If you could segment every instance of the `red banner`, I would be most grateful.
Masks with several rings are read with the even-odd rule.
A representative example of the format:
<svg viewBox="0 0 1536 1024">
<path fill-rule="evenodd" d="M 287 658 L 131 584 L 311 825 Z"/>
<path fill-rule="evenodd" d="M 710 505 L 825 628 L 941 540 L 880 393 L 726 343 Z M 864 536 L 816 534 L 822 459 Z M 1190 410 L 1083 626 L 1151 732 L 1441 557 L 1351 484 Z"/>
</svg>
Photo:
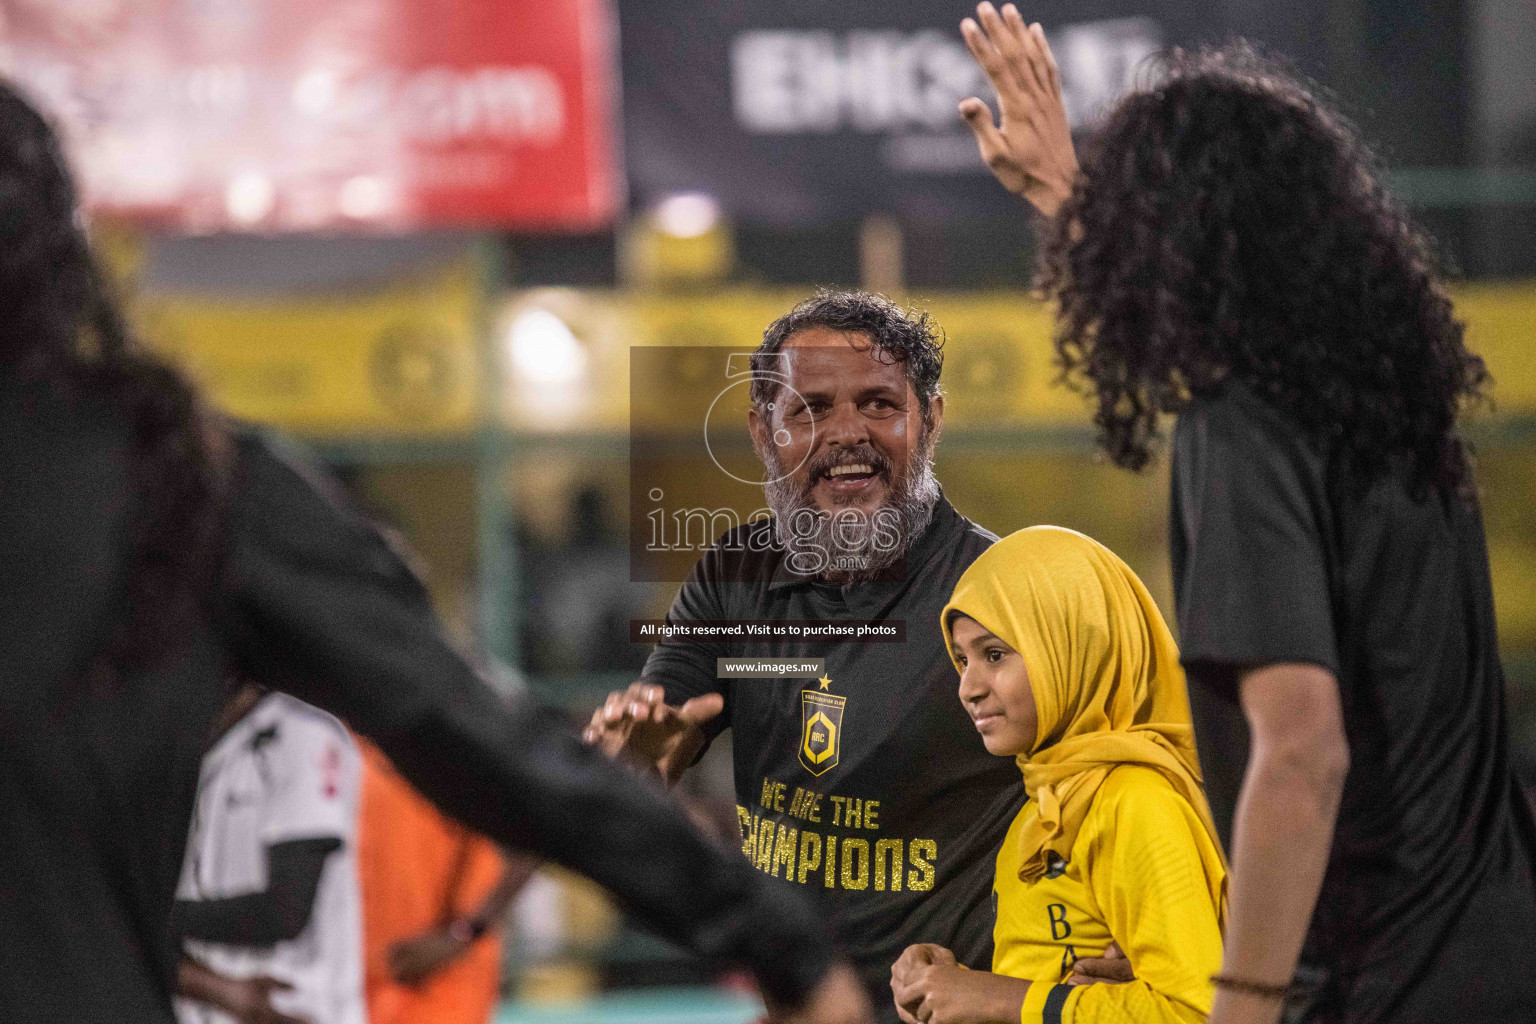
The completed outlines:
<svg viewBox="0 0 1536 1024">
<path fill-rule="evenodd" d="M 93 209 L 198 231 L 398 230 L 450 225 L 564 229 L 596 228 L 613 217 L 620 197 L 613 127 L 613 19 L 604 0 L 95 0 L 0 0 L 0 67 L 52 113 L 66 137 L 88 203 Z"/>
</svg>

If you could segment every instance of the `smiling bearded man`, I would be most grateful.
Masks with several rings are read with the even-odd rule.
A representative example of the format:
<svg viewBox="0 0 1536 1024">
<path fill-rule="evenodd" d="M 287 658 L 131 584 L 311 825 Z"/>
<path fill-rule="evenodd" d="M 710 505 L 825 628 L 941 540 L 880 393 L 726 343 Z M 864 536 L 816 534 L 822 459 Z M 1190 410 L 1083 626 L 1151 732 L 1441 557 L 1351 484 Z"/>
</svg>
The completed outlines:
<svg viewBox="0 0 1536 1024">
<path fill-rule="evenodd" d="M 838 319 L 827 314 L 838 307 L 826 297 L 776 321 L 753 359 L 753 409 L 749 415 L 754 444 L 767 469 L 765 492 L 779 543 L 785 547 L 792 568 L 827 581 L 848 582 L 875 578 L 900 560 L 910 541 L 925 528 L 941 495 L 931 462 L 943 400 L 937 392 L 938 352 L 907 354 L 919 374 L 933 373 L 935 395 L 916 394 L 919 406 L 916 439 L 909 436 L 904 361 L 870 340 L 859 314 L 868 312 L 858 303 L 851 304 L 848 331 L 837 328 Z M 861 393 L 840 411 L 833 408 L 830 384 L 868 376 Z M 869 376 L 870 360 L 888 369 Z M 802 319 L 813 319 L 813 327 L 798 327 Z M 927 321 L 919 319 L 912 326 L 927 329 Z"/>
<path fill-rule="evenodd" d="M 940 611 L 961 574 L 997 538 L 959 514 L 941 493 L 931 463 L 945 408 L 939 385 L 943 353 L 930 319 L 866 293 L 821 292 L 771 325 L 754 357 L 749 430 L 766 471 L 765 493 L 774 516 L 730 530 L 700 559 L 674 601 L 668 620 L 880 621 L 905 624 L 904 641 L 869 643 L 792 637 L 735 641 L 668 640 L 656 646 L 637 684 L 611 695 L 587 728 L 586 739 L 676 782 L 714 737 L 732 727 L 735 780 L 744 851 L 758 869 L 816 900 L 851 954 L 885 1020 L 897 1020 L 888 987 L 891 964 L 914 941 L 946 944 L 966 965 L 987 970 L 992 952 L 992 860 L 1025 796 L 1015 768 L 988 756 L 960 702 L 938 624 Z M 717 658 L 823 659 L 820 677 L 743 678 L 719 671 Z"/>
</svg>

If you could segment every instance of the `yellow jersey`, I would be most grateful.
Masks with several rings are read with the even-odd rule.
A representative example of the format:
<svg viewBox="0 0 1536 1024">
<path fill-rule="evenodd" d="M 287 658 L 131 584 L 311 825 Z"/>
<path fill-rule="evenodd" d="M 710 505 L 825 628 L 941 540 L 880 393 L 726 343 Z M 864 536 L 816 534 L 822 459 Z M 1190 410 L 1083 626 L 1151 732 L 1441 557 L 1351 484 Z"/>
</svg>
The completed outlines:
<svg viewBox="0 0 1536 1024">
<path fill-rule="evenodd" d="M 1022 1009 L 1021 1024 L 1190 1024 L 1206 1021 L 1214 991 L 1209 978 L 1221 968 L 1222 940 L 1215 894 L 1222 892 L 1224 870 L 1215 845 L 1192 806 L 1155 769 L 1128 764 L 1111 772 L 1098 790 L 1068 859 L 1032 885 L 1019 880 L 1019 833 L 1030 804 L 1015 819 L 997 859 L 994 892 L 996 903 L 993 972 L 1033 981 Z M 1132 965 L 1137 980 L 1123 984 L 1064 985 L 1076 958 L 1101 955 L 1111 941 L 1117 941 Z"/>
</svg>

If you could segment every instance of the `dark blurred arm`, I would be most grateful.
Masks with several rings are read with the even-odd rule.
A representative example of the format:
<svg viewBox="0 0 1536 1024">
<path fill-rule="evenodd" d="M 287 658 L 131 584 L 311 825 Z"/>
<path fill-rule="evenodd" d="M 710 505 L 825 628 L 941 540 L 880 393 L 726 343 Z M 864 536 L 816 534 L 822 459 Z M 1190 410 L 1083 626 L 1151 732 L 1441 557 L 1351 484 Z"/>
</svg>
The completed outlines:
<svg viewBox="0 0 1536 1024">
<path fill-rule="evenodd" d="M 228 574 L 218 618 L 231 649 L 255 676 L 335 713 L 375 741 L 412 784 L 447 813 L 504 845 L 552 859 L 596 880 L 657 931 L 715 961 L 747 964 L 757 971 L 768 995 L 783 1002 L 797 1003 L 825 972 L 832 958 L 824 930 L 799 900 L 774 890 L 739 857 L 706 839 L 657 785 L 638 778 L 579 742 L 561 715 L 527 698 L 510 707 L 500 700 L 443 638 L 423 587 L 375 530 L 324 492 L 326 486 L 275 455 L 264 440 L 240 437 L 240 465 L 231 517 Z"/>
<path fill-rule="evenodd" d="M 336 837 L 302 839 L 275 844 L 267 848 L 268 886 L 263 890 L 225 898 L 201 900 L 176 900 L 172 913 L 172 929 L 181 937 L 242 946 L 263 947 L 294 939 L 303 931 L 311 916 L 318 885 L 328 856 L 343 845 Z"/>
</svg>

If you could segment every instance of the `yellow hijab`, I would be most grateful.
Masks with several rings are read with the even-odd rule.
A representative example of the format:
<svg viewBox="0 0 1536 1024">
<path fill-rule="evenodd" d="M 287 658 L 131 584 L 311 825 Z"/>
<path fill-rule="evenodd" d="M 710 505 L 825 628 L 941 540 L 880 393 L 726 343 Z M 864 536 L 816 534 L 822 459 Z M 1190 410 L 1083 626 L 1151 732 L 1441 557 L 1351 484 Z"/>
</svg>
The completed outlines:
<svg viewBox="0 0 1536 1024">
<path fill-rule="evenodd" d="M 956 657 L 949 626 L 956 613 L 971 617 L 1021 654 L 1027 669 L 1039 720 L 1035 748 L 1017 758 L 1032 803 L 1021 831 L 1021 880 L 1032 883 L 1044 875 L 1050 852 L 1066 861 L 1098 788 L 1116 766 L 1136 763 L 1159 771 L 1193 807 L 1209 833 L 1211 850 L 1220 863 L 1207 865 L 1214 903 L 1221 908 L 1226 869 L 1202 785 L 1185 682 L 1176 645 L 1154 601 L 1133 571 L 1107 548 L 1077 531 L 1041 525 L 1019 531 L 991 546 L 962 576 L 941 615 L 943 635 L 952 660 Z"/>
</svg>

